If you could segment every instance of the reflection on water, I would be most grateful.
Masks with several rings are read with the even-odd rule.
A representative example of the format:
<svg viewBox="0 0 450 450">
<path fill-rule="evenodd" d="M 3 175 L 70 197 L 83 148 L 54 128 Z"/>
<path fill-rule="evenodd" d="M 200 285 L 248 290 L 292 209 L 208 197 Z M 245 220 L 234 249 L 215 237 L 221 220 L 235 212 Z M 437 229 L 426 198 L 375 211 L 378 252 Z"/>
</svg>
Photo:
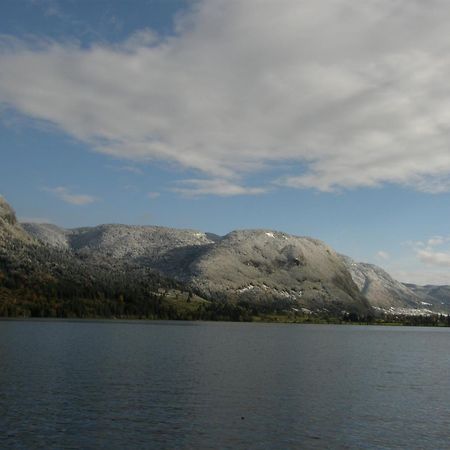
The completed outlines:
<svg viewBox="0 0 450 450">
<path fill-rule="evenodd" d="M 450 394 L 448 346 L 450 329 L 347 326 L 117 321 L 2 321 L 0 328 L 0 448 L 104 448 L 113 449 L 136 448 L 222 448 L 226 449 L 271 448 L 448 448 L 450 424 L 448 409 Z"/>
</svg>

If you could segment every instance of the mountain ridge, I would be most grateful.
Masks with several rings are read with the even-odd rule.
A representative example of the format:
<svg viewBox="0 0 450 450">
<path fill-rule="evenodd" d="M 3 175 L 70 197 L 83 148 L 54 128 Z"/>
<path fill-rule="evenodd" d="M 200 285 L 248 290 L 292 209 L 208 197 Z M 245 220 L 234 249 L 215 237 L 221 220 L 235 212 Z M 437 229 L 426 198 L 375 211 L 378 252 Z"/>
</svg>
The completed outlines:
<svg viewBox="0 0 450 450">
<path fill-rule="evenodd" d="M 192 229 L 180 229 L 157 226 L 143 226 L 112 224 L 65 229 L 52 224 L 18 223 L 13 210 L 4 199 L 0 197 L 0 249 L 8 267 L 21 264 L 23 258 L 29 261 L 29 271 L 37 272 L 33 265 L 33 255 L 46 253 L 49 263 L 41 256 L 36 266 L 58 282 L 62 271 L 67 282 L 72 283 L 70 272 L 71 264 L 79 275 L 79 283 L 91 284 L 90 277 L 106 280 L 115 277 L 131 282 L 153 280 L 152 289 L 158 291 L 157 280 L 166 284 L 160 277 L 177 283 L 181 290 L 194 292 L 209 301 L 251 305 L 256 308 L 317 313 L 327 315 L 358 314 L 429 314 L 450 311 L 450 304 L 434 297 L 432 289 L 425 290 L 406 285 L 395 280 L 384 270 L 372 264 L 358 263 L 346 256 L 337 253 L 325 243 L 315 238 L 291 235 L 280 231 L 264 229 L 235 230 L 223 236 Z M 10 244 L 21 247 L 19 252 Z M 65 261 L 62 267 L 58 261 Z M 107 285 L 102 285 L 107 292 Z"/>
<path fill-rule="evenodd" d="M 358 304 L 356 309 L 361 312 L 369 307 L 357 290 L 334 251 L 324 243 L 314 238 L 294 236 L 281 232 L 265 229 L 235 230 L 222 237 L 195 230 L 148 226 L 135 226 L 114 224 L 68 230 L 56 230 L 54 226 L 38 224 L 23 224 L 26 230 L 47 245 L 60 247 L 63 240 L 65 248 L 82 257 L 101 260 L 111 258 L 124 264 L 132 262 L 145 265 L 165 275 L 186 283 L 208 297 L 242 299 L 250 301 L 276 299 L 280 301 L 292 300 L 298 302 L 297 306 L 308 308 L 314 298 L 326 309 L 325 298 L 333 296 L 336 303 L 349 306 L 353 302 Z M 336 288 L 328 273 L 333 274 L 342 281 L 340 287 Z M 304 255 L 305 249 L 308 256 L 307 273 L 300 262 Z M 312 279 L 312 272 L 320 273 L 324 281 Z M 317 261 L 319 249 L 322 254 Z M 327 269 L 320 269 L 324 263 Z"/>
</svg>

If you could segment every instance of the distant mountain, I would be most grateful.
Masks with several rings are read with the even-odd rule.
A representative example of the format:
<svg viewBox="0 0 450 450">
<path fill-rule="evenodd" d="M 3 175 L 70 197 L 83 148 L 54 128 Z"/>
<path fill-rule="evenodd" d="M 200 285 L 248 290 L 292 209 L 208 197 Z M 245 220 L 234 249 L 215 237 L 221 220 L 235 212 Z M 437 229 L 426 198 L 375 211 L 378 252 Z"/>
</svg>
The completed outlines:
<svg viewBox="0 0 450 450">
<path fill-rule="evenodd" d="M 364 263 L 358 263 L 344 255 L 340 255 L 360 291 L 365 296 L 372 307 L 377 311 L 396 314 L 414 314 L 445 313 L 450 312 L 450 301 L 442 302 L 437 298 L 430 297 L 429 292 L 433 292 L 435 286 L 429 288 L 406 284 L 400 282 L 394 279 L 385 271 L 376 265 Z M 450 286 L 449 289 L 449 301 L 450 299 Z"/>
<path fill-rule="evenodd" d="M 446 285 L 429 285 L 421 286 L 409 283 L 405 283 L 405 286 L 413 292 L 420 298 L 423 305 L 430 307 L 434 307 L 434 309 L 440 310 L 446 312 L 450 312 L 450 286 Z"/>
<path fill-rule="evenodd" d="M 19 297 L 18 288 L 23 288 L 31 299 L 33 291 L 50 305 L 49 292 L 63 305 L 67 296 L 73 299 L 94 299 L 93 305 L 87 314 L 100 310 L 106 303 L 112 315 L 117 314 L 117 300 L 126 297 L 132 305 L 134 297 L 139 298 L 140 306 L 129 307 L 127 311 L 138 311 L 148 298 L 152 298 L 152 315 L 161 292 L 175 289 L 187 298 L 193 295 L 209 303 L 200 304 L 193 317 L 205 317 L 205 310 L 215 313 L 221 304 L 246 311 L 278 311 L 335 316 L 352 313 L 361 316 L 377 313 L 402 314 L 424 314 L 448 311 L 450 303 L 430 294 L 432 288 L 407 286 L 395 280 L 379 267 L 369 264 L 357 263 L 348 257 L 338 254 L 326 244 L 313 238 L 295 236 L 272 230 L 237 230 L 222 237 L 200 231 L 151 226 L 105 225 L 73 229 L 64 229 L 51 224 L 18 223 L 13 210 L 4 199 L 0 197 L 0 298 L 9 296 L 9 306 L 16 304 L 10 299 Z"/>
</svg>

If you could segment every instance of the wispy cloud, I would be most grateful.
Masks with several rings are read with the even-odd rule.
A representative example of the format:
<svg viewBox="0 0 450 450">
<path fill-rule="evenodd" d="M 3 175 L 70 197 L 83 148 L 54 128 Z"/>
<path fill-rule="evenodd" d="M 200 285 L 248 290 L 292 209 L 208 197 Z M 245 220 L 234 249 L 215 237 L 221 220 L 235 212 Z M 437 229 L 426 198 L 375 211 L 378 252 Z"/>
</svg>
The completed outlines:
<svg viewBox="0 0 450 450">
<path fill-rule="evenodd" d="M 150 199 L 155 199 L 159 197 L 160 197 L 160 193 L 155 191 L 152 191 L 147 193 L 147 197 Z"/>
<path fill-rule="evenodd" d="M 205 195 L 215 195 L 225 197 L 243 195 L 257 195 L 266 192 L 266 189 L 258 187 L 247 187 L 236 184 L 224 179 L 190 179 L 188 180 L 184 180 L 178 183 L 182 186 L 180 187 L 173 188 L 172 191 L 176 192 L 188 197 L 195 197 Z"/>
<path fill-rule="evenodd" d="M 427 240 L 427 245 L 431 247 L 438 246 L 443 244 L 449 240 L 449 238 L 448 237 L 438 236 L 433 236 Z"/>
<path fill-rule="evenodd" d="M 438 285 L 446 285 L 450 284 L 450 275 L 448 269 L 442 270 L 437 270 L 434 268 L 430 270 L 422 267 L 418 268 L 412 269 L 411 270 L 397 269 L 393 269 L 389 271 L 392 276 L 396 279 L 402 282 L 418 284 L 419 285 L 433 284 Z"/>
<path fill-rule="evenodd" d="M 450 236 L 442 236 L 436 235 L 422 241 L 412 241 L 406 244 L 412 248 L 416 255 L 418 261 L 428 266 L 445 267 L 450 267 L 450 249 L 448 245 L 450 241 Z"/>
<path fill-rule="evenodd" d="M 385 260 L 385 261 L 390 259 L 390 254 L 388 252 L 381 250 L 376 253 L 376 256 L 378 259 Z"/>
<path fill-rule="evenodd" d="M 450 267 L 450 252 L 440 252 L 429 250 L 420 250 L 416 253 L 421 261 L 429 265 L 433 265 L 446 267 Z"/>
<path fill-rule="evenodd" d="M 79 206 L 87 205 L 95 202 L 99 199 L 91 195 L 83 194 L 77 194 L 71 193 L 66 187 L 61 186 L 53 188 L 44 188 L 44 190 L 53 194 L 60 199 L 65 202 L 71 204 Z"/>
<path fill-rule="evenodd" d="M 100 43 L 82 47 L 70 43 L 9 41 L 0 48 L 0 101 L 31 117 L 51 123 L 100 152 L 132 160 L 160 159 L 198 170 L 211 178 L 210 185 L 203 181 L 188 182 L 198 194 L 217 192 L 220 196 L 255 192 L 256 188 L 233 187 L 235 178 L 245 181 L 247 173 L 293 161 L 292 169 L 284 169 L 280 184 L 296 188 L 312 188 L 324 191 L 395 183 L 426 192 L 437 193 L 450 190 L 450 151 L 448 85 L 450 70 L 447 39 L 450 10 L 446 1 L 388 0 L 361 2 L 342 0 L 330 2 L 287 0 L 281 2 L 252 0 L 200 0 L 193 3 L 191 10 L 176 19 L 176 35 L 164 40 L 147 29 L 137 33 L 120 45 Z M 221 178 L 221 188 L 215 178 Z"/>
</svg>

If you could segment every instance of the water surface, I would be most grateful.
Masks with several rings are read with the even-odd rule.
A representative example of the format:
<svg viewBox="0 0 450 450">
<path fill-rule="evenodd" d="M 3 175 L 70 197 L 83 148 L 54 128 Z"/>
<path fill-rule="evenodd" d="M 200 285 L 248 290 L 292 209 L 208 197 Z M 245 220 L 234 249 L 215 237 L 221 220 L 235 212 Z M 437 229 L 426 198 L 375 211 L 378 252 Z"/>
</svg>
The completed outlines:
<svg viewBox="0 0 450 450">
<path fill-rule="evenodd" d="M 392 448 L 450 448 L 450 329 L 393 327 L 122 321 L 52 321 L 0 321 L 0 448 L 84 449 L 105 448 L 205 449 Z"/>
</svg>

